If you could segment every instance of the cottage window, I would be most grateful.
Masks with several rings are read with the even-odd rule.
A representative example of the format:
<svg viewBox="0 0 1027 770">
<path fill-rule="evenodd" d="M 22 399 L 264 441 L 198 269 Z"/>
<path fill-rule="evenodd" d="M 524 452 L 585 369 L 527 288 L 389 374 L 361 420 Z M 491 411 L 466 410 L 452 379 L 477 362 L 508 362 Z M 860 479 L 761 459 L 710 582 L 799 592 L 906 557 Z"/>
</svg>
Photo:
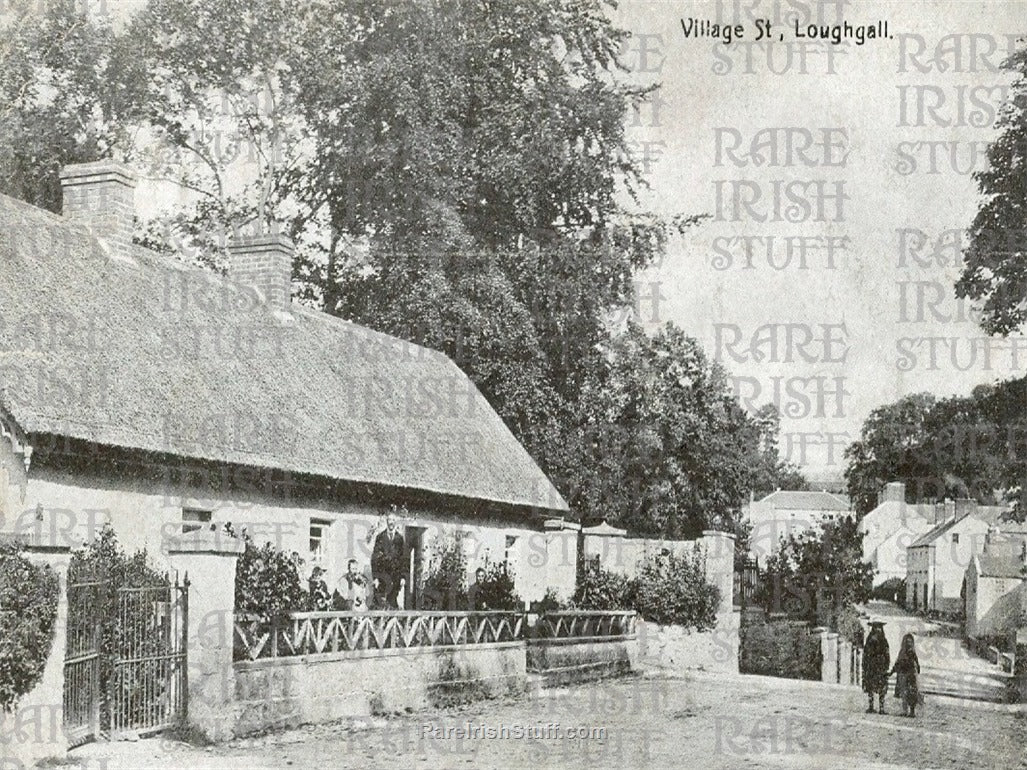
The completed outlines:
<svg viewBox="0 0 1027 770">
<path fill-rule="evenodd" d="M 318 519 L 311 519 L 309 530 L 309 545 L 310 561 L 314 564 L 322 564 L 327 548 L 328 535 L 331 525 L 330 521 Z"/>
<path fill-rule="evenodd" d="M 192 508 L 183 508 L 182 513 L 182 530 L 183 534 L 199 530 L 212 521 L 212 511 L 208 510 Z"/>
<path fill-rule="evenodd" d="M 958 544 L 959 542 L 959 534 L 957 533 L 953 533 L 952 536 L 952 540 L 953 544 Z"/>
</svg>

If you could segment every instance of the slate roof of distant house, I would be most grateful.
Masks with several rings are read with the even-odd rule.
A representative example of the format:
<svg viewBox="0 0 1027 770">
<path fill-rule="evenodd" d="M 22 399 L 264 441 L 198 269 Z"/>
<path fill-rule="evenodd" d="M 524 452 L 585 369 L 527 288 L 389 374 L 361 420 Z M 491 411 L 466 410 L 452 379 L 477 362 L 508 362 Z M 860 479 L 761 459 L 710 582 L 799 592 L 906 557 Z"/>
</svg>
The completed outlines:
<svg viewBox="0 0 1027 770">
<path fill-rule="evenodd" d="M 564 511 L 565 501 L 467 376 L 444 355 L 295 304 L 286 313 L 252 300 L 253 295 L 220 276 L 139 247 L 127 259 L 114 257 L 85 227 L 0 194 L 0 405 L 27 434 L 64 436 L 96 444 L 425 491 L 473 500 Z M 241 354 L 218 352 L 212 340 L 218 331 L 230 352 L 233 339 L 243 339 Z M 180 288 L 188 284 L 196 299 L 183 303 Z"/>
<path fill-rule="evenodd" d="M 1000 531 L 1010 533 L 1027 532 L 1027 524 L 1003 520 L 1003 515 L 1008 513 L 1009 509 L 1001 506 L 977 506 L 976 510 L 956 518 L 951 518 L 938 524 L 911 543 L 910 547 L 915 547 L 928 545 L 944 534 L 956 524 L 969 517 L 973 517 L 990 525 L 996 526 Z"/>
<path fill-rule="evenodd" d="M 981 577 L 1008 578 L 1021 578 L 1025 576 L 1023 560 L 1011 555 L 1002 555 L 982 554 L 977 557 Z"/>
<path fill-rule="evenodd" d="M 792 510 L 824 510 L 847 511 L 851 508 L 845 499 L 830 493 L 819 491 L 801 491 L 777 490 L 764 497 L 758 502 L 772 504 L 775 509 Z"/>
<path fill-rule="evenodd" d="M 958 521 L 963 519 L 949 519 L 936 525 L 911 543 L 909 547 L 916 547 L 930 544 L 947 531 Z"/>
</svg>

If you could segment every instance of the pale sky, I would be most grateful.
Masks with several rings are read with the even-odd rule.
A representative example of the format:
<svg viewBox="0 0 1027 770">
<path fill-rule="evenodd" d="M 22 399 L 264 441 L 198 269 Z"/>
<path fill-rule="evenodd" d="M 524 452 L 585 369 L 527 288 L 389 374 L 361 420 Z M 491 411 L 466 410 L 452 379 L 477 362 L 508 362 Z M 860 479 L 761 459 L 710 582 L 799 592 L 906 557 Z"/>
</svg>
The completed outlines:
<svg viewBox="0 0 1027 770">
<path fill-rule="evenodd" d="M 737 218 L 726 204 L 719 221 L 709 221 L 673 243 L 662 265 L 651 273 L 661 286 L 660 321 L 673 320 L 716 355 L 717 323 L 732 341 L 737 330 L 746 341 L 763 324 L 805 323 L 817 339 L 827 327 L 834 342 L 827 352 L 812 343 L 786 360 L 783 328 L 777 362 L 739 362 L 722 349 L 719 357 L 741 381 L 742 396 L 761 394 L 753 401 L 774 401 L 775 377 L 782 378 L 783 448 L 792 447 L 792 459 L 819 473 L 842 474 L 841 450 L 873 407 L 925 389 L 940 395 L 967 393 L 975 384 L 1025 375 L 1027 340 L 992 343 L 990 361 L 985 361 L 986 335 L 971 320 L 961 320 L 952 287 L 959 271 L 949 250 L 947 265 L 901 265 L 899 228 L 920 228 L 933 240 L 947 230 L 965 230 L 980 203 L 970 172 L 984 163 L 983 144 L 995 137 L 995 110 L 1012 78 L 994 69 L 1027 26 L 1027 4 L 1017 0 L 932 2 L 923 0 L 824 2 L 825 21 L 833 22 L 842 4 L 844 19 L 855 25 L 887 20 L 892 39 L 868 40 L 863 46 L 797 40 L 790 17 L 818 7 L 802 0 L 743 0 L 663 2 L 628 0 L 618 10 L 619 23 L 637 35 L 625 62 L 661 83 L 659 115 L 645 114 L 631 137 L 649 144 L 652 194 L 647 203 L 665 213 L 716 213 L 718 181 L 726 198 L 739 180 L 746 195 L 753 181 L 761 199 L 751 207 L 759 222 L 744 207 Z M 806 166 L 798 153 L 784 166 L 785 132 L 779 131 L 782 166 L 734 167 L 723 150 L 717 166 L 717 128 L 743 160 L 757 130 L 788 127 L 797 143 L 808 129 L 817 143 L 828 128 L 828 165 Z M 807 251 L 807 269 L 798 269 L 798 240 L 790 266 L 775 270 L 760 249 L 751 269 L 743 269 L 743 245 L 726 240 L 746 235 L 775 237 L 774 265 L 786 264 L 785 237 L 807 236 L 807 245 L 847 242 L 847 250 L 835 250 L 833 270 L 824 246 Z M 684 37 L 681 18 L 719 19 L 744 24 L 745 40 L 732 45 Z M 821 206 L 827 221 L 816 221 L 816 208 L 795 211 L 798 221 L 772 221 L 774 182 Z M 773 44 L 757 43 L 754 17 L 771 19 Z M 734 255 L 731 265 L 717 264 L 715 244 Z M 809 197 L 805 183 L 819 181 L 826 197 Z M 804 458 L 799 433 L 835 434 L 830 438 L 807 437 Z M 804 155 L 810 162 L 825 158 L 815 144 Z M 937 294 L 941 303 L 918 312 L 918 294 L 930 305 Z M 807 327 L 796 327 L 792 339 L 803 342 Z M 938 46 L 943 50 L 944 70 L 935 66 Z M 815 404 L 820 390 L 827 396 L 823 410 Z M 836 378 L 843 378 L 840 415 Z M 651 301 L 640 306 L 653 322 Z"/>
</svg>

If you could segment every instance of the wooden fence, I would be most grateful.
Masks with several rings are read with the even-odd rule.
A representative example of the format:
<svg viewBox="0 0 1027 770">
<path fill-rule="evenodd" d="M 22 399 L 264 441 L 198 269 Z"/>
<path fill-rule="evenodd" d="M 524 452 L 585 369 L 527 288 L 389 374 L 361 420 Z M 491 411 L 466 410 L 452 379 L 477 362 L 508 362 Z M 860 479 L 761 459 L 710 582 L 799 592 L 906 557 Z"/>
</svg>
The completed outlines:
<svg viewBox="0 0 1027 770">
<path fill-rule="evenodd" d="M 454 646 L 517 641 L 524 639 L 525 617 L 521 612 L 503 611 L 457 612 L 404 611 L 373 611 L 369 612 L 297 612 L 280 619 L 267 620 L 251 616 L 237 616 L 234 625 L 234 656 L 236 661 L 371 650 Z"/>
</svg>

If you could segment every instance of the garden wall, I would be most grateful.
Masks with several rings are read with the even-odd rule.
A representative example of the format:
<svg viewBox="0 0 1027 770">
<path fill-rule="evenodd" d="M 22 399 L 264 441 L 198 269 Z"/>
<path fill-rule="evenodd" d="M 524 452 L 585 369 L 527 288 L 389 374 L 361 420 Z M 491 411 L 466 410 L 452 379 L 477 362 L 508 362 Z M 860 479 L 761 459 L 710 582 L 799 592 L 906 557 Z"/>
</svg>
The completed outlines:
<svg viewBox="0 0 1027 770">
<path fill-rule="evenodd" d="M 524 641 L 472 645 L 376 650 L 280 658 L 235 663 L 235 735 L 311 723 L 323 723 L 350 717 L 444 706 L 471 700 L 525 692 L 527 682 Z"/>
<path fill-rule="evenodd" d="M 716 628 L 703 632 L 690 631 L 679 626 L 664 626 L 643 621 L 638 622 L 638 662 L 643 669 L 676 672 L 696 670 L 735 674 L 739 673 L 740 612 L 718 613 Z"/>
</svg>

